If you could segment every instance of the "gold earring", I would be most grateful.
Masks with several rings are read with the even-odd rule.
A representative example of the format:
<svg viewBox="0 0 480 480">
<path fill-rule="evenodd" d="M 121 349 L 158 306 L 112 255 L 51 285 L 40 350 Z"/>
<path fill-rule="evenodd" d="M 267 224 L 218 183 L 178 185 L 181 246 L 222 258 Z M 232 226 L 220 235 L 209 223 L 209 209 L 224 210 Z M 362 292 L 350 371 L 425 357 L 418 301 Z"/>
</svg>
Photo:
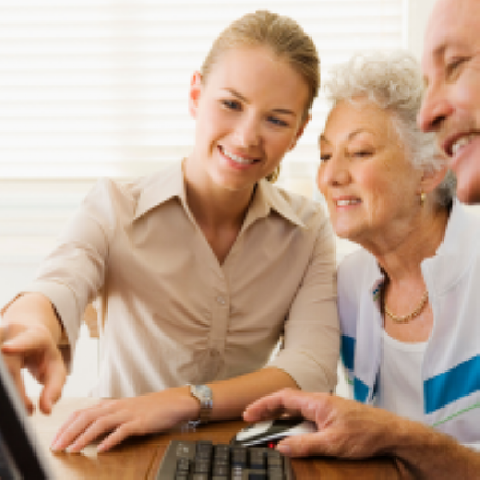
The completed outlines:
<svg viewBox="0 0 480 480">
<path fill-rule="evenodd" d="M 278 165 L 275 170 L 265 177 L 267 181 L 268 181 L 271 183 L 275 183 L 278 178 L 280 174 L 280 165 Z"/>
<path fill-rule="evenodd" d="M 423 191 L 420 195 L 420 201 L 421 205 L 424 205 L 426 198 L 426 193 L 424 192 Z"/>
</svg>

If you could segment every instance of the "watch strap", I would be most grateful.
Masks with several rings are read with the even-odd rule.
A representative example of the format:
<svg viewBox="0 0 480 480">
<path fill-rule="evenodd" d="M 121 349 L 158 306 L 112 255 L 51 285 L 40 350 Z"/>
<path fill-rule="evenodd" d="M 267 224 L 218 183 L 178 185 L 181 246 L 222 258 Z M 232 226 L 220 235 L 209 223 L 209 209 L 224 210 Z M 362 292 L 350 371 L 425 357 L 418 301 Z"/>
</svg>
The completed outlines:
<svg viewBox="0 0 480 480">
<path fill-rule="evenodd" d="M 195 427 L 201 424 L 204 424 L 209 422 L 213 405 L 213 394 L 211 389 L 206 385 L 195 385 L 189 384 L 190 391 L 191 395 L 199 401 L 200 405 L 200 409 L 199 416 L 197 420 L 192 420 L 188 422 L 190 427 Z"/>
</svg>

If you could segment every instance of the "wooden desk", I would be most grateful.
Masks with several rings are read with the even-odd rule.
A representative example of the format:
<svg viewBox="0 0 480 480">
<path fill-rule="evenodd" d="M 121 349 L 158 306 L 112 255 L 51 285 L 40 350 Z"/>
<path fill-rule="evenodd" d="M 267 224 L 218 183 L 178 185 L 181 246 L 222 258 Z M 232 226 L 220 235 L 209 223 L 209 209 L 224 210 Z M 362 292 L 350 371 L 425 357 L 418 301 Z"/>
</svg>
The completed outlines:
<svg viewBox="0 0 480 480">
<path fill-rule="evenodd" d="M 199 428 L 196 432 L 184 433 L 176 431 L 145 437 L 132 438 L 111 451 L 97 455 L 94 444 L 88 447 L 80 454 L 53 453 L 48 449 L 57 430 L 71 412 L 95 403 L 95 400 L 84 398 L 80 399 L 64 398 L 55 407 L 51 416 L 45 416 L 37 413 L 31 418 L 40 443 L 43 445 L 54 472 L 59 480 L 93 479 L 97 480 L 110 479 L 120 480 L 155 479 L 155 474 L 170 440 L 182 438 L 191 440 L 202 439 L 228 443 L 233 435 L 246 424 L 241 421 L 215 423 Z M 379 480 L 383 479 L 387 480 L 400 478 L 397 469 L 391 459 L 383 458 L 361 461 L 349 461 L 315 457 L 317 458 L 293 459 L 293 466 L 297 480 L 319 479 L 326 480 Z"/>
</svg>

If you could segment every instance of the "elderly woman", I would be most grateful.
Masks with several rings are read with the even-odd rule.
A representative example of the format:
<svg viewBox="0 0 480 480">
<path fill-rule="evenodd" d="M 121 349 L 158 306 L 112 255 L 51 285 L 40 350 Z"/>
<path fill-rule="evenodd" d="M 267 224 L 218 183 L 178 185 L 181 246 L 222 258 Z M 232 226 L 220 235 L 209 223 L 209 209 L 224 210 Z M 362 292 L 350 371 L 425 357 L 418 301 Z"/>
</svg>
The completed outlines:
<svg viewBox="0 0 480 480">
<path fill-rule="evenodd" d="M 479 478 L 480 455 L 460 443 L 480 446 L 480 298 L 477 291 L 480 280 L 480 218 L 453 198 L 453 182 L 446 170 L 446 159 L 436 153 L 433 137 L 417 130 L 416 117 L 421 101 L 422 85 L 415 60 L 405 53 L 388 57 L 358 56 L 335 70 L 326 88 L 333 105 L 320 138 L 321 160 L 317 182 L 327 202 L 332 223 L 337 234 L 364 247 L 343 259 L 338 271 L 338 297 L 342 334 L 342 356 L 356 400 L 383 408 L 372 408 L 353 401 L 318 394 L 312 395 L 284 391 L 256 402 L 245 413 L 246 420 L 255 421 L 281 409 L 298 412 L 317 422 L 320 432 L 286 441 L 278 448 L 295 455 L 319 453 L 357 458 L 388 453 L 396 455 L 411 474 L 424 478 Z"/>
</svg>

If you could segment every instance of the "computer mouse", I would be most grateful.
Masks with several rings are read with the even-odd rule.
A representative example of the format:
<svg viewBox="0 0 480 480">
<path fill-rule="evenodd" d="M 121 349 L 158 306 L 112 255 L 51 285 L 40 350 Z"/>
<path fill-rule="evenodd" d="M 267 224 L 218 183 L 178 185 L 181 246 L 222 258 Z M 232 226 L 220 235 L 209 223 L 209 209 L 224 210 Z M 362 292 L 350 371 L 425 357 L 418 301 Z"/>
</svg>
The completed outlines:
<svg viewBox="0 0 480 480">
<path fill-rule="evenodd" d="M 310 433 L 317 431 L 316 423 L 306 420 L 302 417 L 283 417 L 275 419 L 263 421 L 251 424 L 238 432 L 231 440 L 231 444 L 248 447 L 249 446 L 260 445 L 272 443 L 276 443 L 281 439 L 288 436 Z"/>
</svg>

